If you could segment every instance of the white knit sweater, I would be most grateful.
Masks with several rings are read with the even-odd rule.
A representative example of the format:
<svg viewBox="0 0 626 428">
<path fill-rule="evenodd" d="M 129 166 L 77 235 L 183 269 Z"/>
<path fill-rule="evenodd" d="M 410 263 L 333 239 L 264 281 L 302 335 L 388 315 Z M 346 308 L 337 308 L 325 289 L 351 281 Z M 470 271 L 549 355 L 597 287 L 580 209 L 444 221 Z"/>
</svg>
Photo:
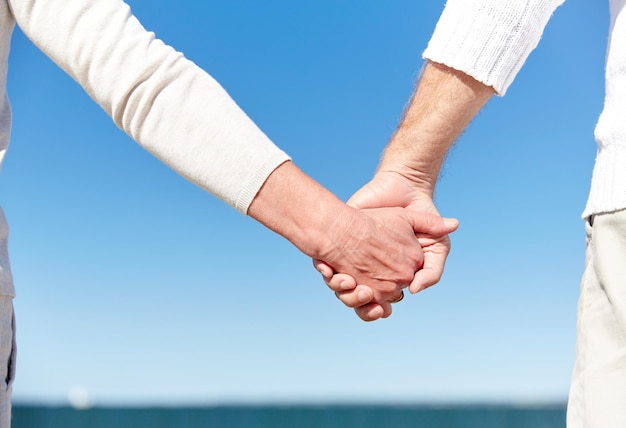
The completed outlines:
<svg viewBox="0 0 626 428">
<path fill-rule="evenodd" d="M 216 81 L 181 54 L 163 43 L 142 27 L 122 0 L 0 0 L 0 165 L 8 147 L 11 116 L 6 90 L 7 66 L 11 35 L 16 22 L 27 36 L 45 53 L 80 84 L 91 97 L 110 115 L 116 124 L 141 145 L 180 174 L 244 213 L 269 174 L 289 158 L 267 138 L 235 103 Z M 8 227 L 0 209 L 0 295 L 14 295 L 7 251 Z"/>
<path fill-rule="evenodd" d="M 425 58 L 467 73 L 481 82 L 493 87 L 501 96 L 505 93 L 531 51 L 535 48 L 552 13 L 565 0 L 448 0 L 434 34 L 424 54 Z M 583 213 L 583 217 L 626 209 L 626 23 L 625 0 L 610 0 L 611 14 L 610 40 L 606 68 L 606 95 L 604 108 L 596 128 L 598 151 L 587 205 Z"/>
</svg>

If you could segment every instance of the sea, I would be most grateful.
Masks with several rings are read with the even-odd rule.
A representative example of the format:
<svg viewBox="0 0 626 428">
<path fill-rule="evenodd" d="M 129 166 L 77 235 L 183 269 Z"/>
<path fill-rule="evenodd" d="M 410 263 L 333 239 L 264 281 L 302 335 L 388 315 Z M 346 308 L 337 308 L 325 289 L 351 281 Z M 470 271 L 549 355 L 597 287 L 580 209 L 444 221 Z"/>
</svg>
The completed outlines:
<svg viewBox="0 0 626 428">
<path fill-rule="evenodd" d="M 16 405 L 13 411 L 12 428 L 223 428 L 422 428 L 565 428 L 566 408 L 564 404 L 534 406 L 482 405 L 346 405 L 232 406 L 198 407 L 92 408 L 80 410 L 70 407 L 32 406 Z"/>
</svg>

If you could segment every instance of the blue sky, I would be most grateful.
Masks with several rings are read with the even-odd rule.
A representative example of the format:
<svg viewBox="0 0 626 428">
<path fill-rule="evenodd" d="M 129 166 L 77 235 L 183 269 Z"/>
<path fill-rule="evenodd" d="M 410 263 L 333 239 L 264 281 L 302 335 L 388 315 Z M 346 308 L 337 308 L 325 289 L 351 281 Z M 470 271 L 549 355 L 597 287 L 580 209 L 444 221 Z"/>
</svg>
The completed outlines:
<svg viewBox="0 0 626 428">
<path fill-rule="evenodd" d="M 441 213 L 461 219 L 442 283 L 395 306 L 391 319 L 366 324 L 342 306 L 326 288 L 306 257 L 285 241 L 174 174 L 129 139 L 78 86 L 17 31 L 13 40 L 8 87 L 14 114 L 12 141 L 0 179 L 0 199 L 11 226 L 10 250 L 18 295 L 19 364 L 14 393 L 17 402 L 66 403 L 69 391 L 86 391 L 95 404 L 206 404 L 240 402 L 367 402 L 550 401 L 565 400 L 573 361 L 576 303 L 584 259 L 583 210 L 595 153 L 593 127 L 602 107 L 604 62 L 608 27 L 608 4 L 582 0 L 570 0 L 556 12 L 540 44 L 505 97 L 492 100 L 450 153 L 436 194 Z M 444 2 L 290 1 L 171 2 L 130 0 L 130 5 L 144 25 L 213 75 L 265 132 L 309 174 L 344 200 L 372 176 L 384 145 L 396 125 L 422 63 L 421 57 Z"/>
</svg>

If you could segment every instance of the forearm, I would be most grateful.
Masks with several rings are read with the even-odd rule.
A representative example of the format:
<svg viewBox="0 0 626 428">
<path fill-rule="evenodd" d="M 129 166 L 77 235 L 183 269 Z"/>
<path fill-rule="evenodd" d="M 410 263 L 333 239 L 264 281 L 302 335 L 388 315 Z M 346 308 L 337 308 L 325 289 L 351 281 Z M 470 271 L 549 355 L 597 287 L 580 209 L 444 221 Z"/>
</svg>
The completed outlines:
<svg viewBox="0 0 626 428">
<path fill-rule="evenodd" d="M 289 157 L 275 146 L 235 102 L 218 82 L 192 62 L 147 31 L 132 14 L 128 5 L 121 0 L 10 0 L 12 11 L 21 29 L 38 47 L 81 85 L 85 90 L 111 117 L 116 124 L 143 147 L 184 177 L 223 200 L 238 210 L 245 213 L 252 199 L 271 171 Z"/>
<path fill-rule="evenodd" d="M 495 92 L 491 87 L 481 83 L 464 73 L 436 63 L 427 63 L 424 69 L 414 94 L 395 133 L 385 151 L 378 172 L 389 171 L 400 173 L 413 184 L 432 196 L 438 175 L 445 156 L 446 152 L 475 116 Z"/>
<path fill-rule="evenodd" d="M 493 93 L 504 94 L 530 53 L 537 45 L 543 31 L 553 12 L 565 0 L 517 0 L 506 2 L 487 0 L 448 0 L 424 55 L 428 61 L 414 96 L 397 131 L 391 141 L 381 164 L 381 170 L 387 169 L 391 171 L 401 170 L 415 183 L 431 194 L 447 150 Z"/>
</svg>

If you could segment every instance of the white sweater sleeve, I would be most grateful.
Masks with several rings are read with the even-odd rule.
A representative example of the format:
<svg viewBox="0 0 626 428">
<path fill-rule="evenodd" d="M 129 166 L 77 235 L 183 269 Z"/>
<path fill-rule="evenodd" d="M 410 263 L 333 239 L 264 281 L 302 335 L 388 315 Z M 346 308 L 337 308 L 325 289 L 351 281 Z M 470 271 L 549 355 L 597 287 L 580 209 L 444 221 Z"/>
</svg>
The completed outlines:
<svg viewBox="0 0 626 428">
<path fill-rule="evenodd" d="M 463 72 L 483 83 L 494 88 L 498 94 L 504 95 L 530 53 L 538 44 L 544 29 L 554 10 L 565 0 L 448 0 L 428 46 L 424 53 L 424 58 L 434 62 L 443 64 Z"/>
<path fill-rule="evenodd" d="M 114 122 L 136 141 L 180 174 L 244 213 L 269 174 L 289 158 L 264 135 L 214 79 L 181 54 L 154 37 L 153 33 L 145 30 L 122 0 L 8 0 L 17 23 L 26 35 L 46 54 L 77 81 L 96 102 L 113 118 Z"/>
</svg>

